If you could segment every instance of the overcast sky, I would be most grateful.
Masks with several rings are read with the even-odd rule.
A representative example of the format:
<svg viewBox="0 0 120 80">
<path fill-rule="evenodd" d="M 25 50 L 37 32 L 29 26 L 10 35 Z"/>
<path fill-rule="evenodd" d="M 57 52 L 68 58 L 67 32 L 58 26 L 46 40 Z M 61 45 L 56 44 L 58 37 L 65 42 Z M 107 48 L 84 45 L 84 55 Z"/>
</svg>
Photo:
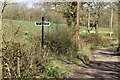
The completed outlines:
<svg viewBox="0 0 120 80">
<path fill-rule="evenodd" d="M 4 2 L 5 1 L 18 3 L 26 3 L 27 6 L 31 8 L 33 4 L 38 2 L 38 0 L 0 0 L 0 1 Z"/>
<path fill-rule="evenodd" d="M 6 0 L 7 1 L 12 2 L 17 2 L 20 3 L 18 2 L 24 3 L 22 2 L 26 3 L 29 2 L 30 3 L 34 2 L 38 2 L 38 0 Z M 5 0 L 1 0 L 0 1 L 4 2 L 2 1 L 5 1 Z"/>
<path fill-rule="evenodd" d="M 92 1 L 98 2 L 102 1 L 107 2 L 116 2 L 117 1 L 118 3 L 118 0 L 6 0 L 8 1 L 19 2 L 23 2 L 27 3 L 28 1 L 30 3 L 35 2 L 39 2 L 37 1 L 41 2 L 39 1 L 44 2 L 53 2 L 58 1 L 56 2 L 63 1 L 65 2 L 70 1 L 78 1 L 83 2 L 81 1 L 86 2 L 86 1 L 90 2 L 94 2 Z M 0 0 L 1 1 L 6 1 L 4 0 Z"/>
</svg>

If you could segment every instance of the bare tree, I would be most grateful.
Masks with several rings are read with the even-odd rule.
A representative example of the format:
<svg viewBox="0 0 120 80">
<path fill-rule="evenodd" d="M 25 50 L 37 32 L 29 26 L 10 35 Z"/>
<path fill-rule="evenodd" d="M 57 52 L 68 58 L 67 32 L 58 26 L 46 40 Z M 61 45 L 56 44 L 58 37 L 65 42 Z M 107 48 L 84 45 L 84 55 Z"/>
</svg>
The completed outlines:
<svg viewBox="0 0 120 80">
<path fill-rule="evenodd" d="M 118 38 L 119 42 L 118 43 L 119 45 L 117 50 L 120 54 L 120 14 L 119 16 L 120 12 L 120 0 L 118 3 Z"/>
<path fill-rule="evenodd" d="M 80 2 L 78 2 L 77 5 L 77 19 L 76 32 L 76 47 L 80 46 L 79 45 L 79 33 L 80 21 Z"/>
<path fill-rule="evenodd" d="M 1 1 L 0 5 L 2 6 L 0 9 L 1 10 L 0 13 L 0 33 L 1 35 L 0 36 L 2 36 L 2 31 L 3 33 L 2 28 L 2 14 L 6 6 L 5 2 L 3 6 L 2 2 Z M 2 50 L 0 53 L 0 79 L 2 79 Z M 2 48 L 2 39 L 0 39 L 0 45 L 1 43 L 0 48 L 1 50 Z"/>
<path fill-rule="evenodd" d="M 90 27 L 90 7 L 88 10 L 88 24 L 87 29 L 89 34 L 89 32 L 88 28 Z"/>
<path fill-rule="evenodd" d="M 111 10 L 111 18 L 110 25 L 111 31 L 112 33 L 113 23 L 113 7 Z M 111 32 L 110 34 L 110 40 L 111 38 Z"/>
<path fill-rule="evenodd" d="M 104 11 L 104 7 L 108 4 L 107 3 L 101 2 L 97 3 L 99 2 L 94 3 L 96 2 L 92 2 L 87 4 L 89 9 L 88 10 L 88 26 L 87 27 L 88 32 L 89 32 L 94 28 L 95 28 L 95 32 L 98 33 L 99 20 L 102 14 L 103 14 L 102 11 L 103 9 Z M 92 29 L 88 29 L 90 26 L 91 28 Z M 91 10 L 92 10 L 92 11 L 91 12 Z"/>
<path fill-rule="evenodd" d="M 5 8 L 8 4 L 6 1 L 2 3 L 2 7 L 1 12 L 2 14 L 4 12 Z"/>
<path fill-rule="evenodd" d="M 90 32 L 89 27 L 92 27 L 90 26 L 91 18 L 91 13 L 92 5 L 91 7 L 92 2 L 85 3 L 88 5 L 87 13 L 88 11 L 88 18 L 87 22 L 88 20 L 87 24 L 87 28 L 88 34 Z"/>
<path fill-rule="evenodd" d="M 4 11 L 6 6 L 8 5 L 8 1 L 6 0 L 4 2 L 0 2 L 1 7 L 0 8 L 0 36 L 2 36 L 3 31 L 2 30 L 2 15 Z M 0 80 L 2 79 L 2 50 L 1 50 L 0 55 Z M 0 45 L 1 43 L 0 48 L 0 49 L 2 49 L 2 39 L 0 39 Z M 1 38 L 2 38 L 3 37 L 1 37 Z"/>
</svg>

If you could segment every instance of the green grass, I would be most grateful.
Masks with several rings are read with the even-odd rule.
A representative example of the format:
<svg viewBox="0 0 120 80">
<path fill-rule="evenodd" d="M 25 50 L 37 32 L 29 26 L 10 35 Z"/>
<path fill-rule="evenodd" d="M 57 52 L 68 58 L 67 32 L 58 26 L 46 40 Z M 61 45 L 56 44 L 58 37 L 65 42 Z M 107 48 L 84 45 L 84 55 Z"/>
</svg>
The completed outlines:
<svg viewBox="0 0 120 80">
<path fill-rule="evenodd" d="M 111 31 L 111 29 L 110 28 L 106 28 L 100 27 L 102 28 L 98 28 L 98 31 Z M 87 30 L 87 27 L 83 26 L 81 26 L 80 29 L 81 31 L 86 30 Z M 95 28 L 93 28 L 93 31 L 95 31 Z"/>
<path fill-rule="evenodd" d="M 43 27 L 39 26 L 36 26 L 34 22 L 26 21 L 21 21 L 13 20 L 9 20 L 5 19 L 4 21 L 3 19 L 3 26 L 9 26 L 12 25 L 21 26 L 21 30 L 24 31 L 30 31 L 28 32 L 35 34 L 33 33 L 41 32 L 41 28 Z M 54 28 L 54 30 L 58 28 L 57 27 L 61 26 L 65 27 L 65 25 L 63 24 L 53 24 L 53 23 L 49 26 L 44 27 L 46 32 L 49 28 L 49 31 L 53 30 Z M 4 31 L 7 29 L 3 29 Z M 7 27 L 5 27 L 7 28 L 9 27 Z M 9 29 L 10 29 L 11 28 L 9 28 Z"/>
<path fill-rule="evenodd" d="M 112 44 L 108 45 L 103 45 L 97 46 L 97 48 L 101 48 L 114 46 L 118 46 L 120 44 Z"/>
<path fill-rule="evenodd" d="M 42 28 L 41 26 L 37 26 L 36 27 L 35 22 L 26 21 L 22 21 L 12 20 L 5 19 L 2 21 L 3 27 L 3 33 L 5 33 L 9 35 L 7 36 L 9 40 L 10 38 L 9 37 L 11 36 L 10 33 L 11 35 L 14 30 L 15 32 L 15 29 L 18 29 L 16 28 L 20 26 L 20 31 L 19 29 L 20 33 L 18 36 L 20 37 L 16 40 L 20 41 L 18 40 L 22 41 L 25 36 L 25 32 L 27 31 L 28 32 L 28 36 L 35 35 L 37 35 L 41 36 Z M 56 30 L 59 30 L 66 29 L 66 25 L 64 24 L 54 24 L 52 22 L 50 26 L 45 26 L 44 28 L 45 34 L 48 34 L 48 32 L 52 32 Z"/>
<path fill-rule="evenodd" d="M 116 39 L 116 37 L 113 30 L 112 32 L 110 28 L 104 28 L 100 27 L 99 29 L 98 27 L 98 33 L 100 33 L 104 38 L 109 39 L 110 39 L 110 33 L 112 33 L 111 38 L 112 39 Z M 85 36 L 87 33 L 87 27 L 83 26 L 81 26 L 80 29 L 80 34 L 79 32 L 80 36 Z M 92 28 L 94 29 L 89 32 L 95 32 L 95 28 Z"/>
<path fill-rule="evenodd" d="M 4 19 L 3 22 L 3 32 L 5 33 L 9 33 L 14 30 L 14 29 L 10 27 L 11 25 L 20 26 L 21 35 L 19 36 L 23 37 L 22 34 L 24 35 L 24 31 L 28 31 L 30 35 L 31 34 L 36 35 L 41 35 L 41 28 L 43 27 L 39 26 L 36 26 L 34 22 L 26 21 L 22 21 L 12 20 Z M 46 34 L 52 31 L 52 32 L 56 30 L 59 30 L 66 29 L 66 25 L 64 24 L 57 24 L 51 23 L 51 25 L 49 26 L 44 27 Z M 109 37 L 109 33 L 112 31 L 108 28 L 98 28 L 99 33 L 100 32 L 104 32 L 100 34 L 102 34 L 106 37 L 110 38 Z M 86 27 L 82 26 L 80 28 L 80 36 L 85 36 L 86 34 L 86 32 L 84 32 L 88 29 Z M 95 31 L 94 27 L 92 31 Z"/>
</svg>

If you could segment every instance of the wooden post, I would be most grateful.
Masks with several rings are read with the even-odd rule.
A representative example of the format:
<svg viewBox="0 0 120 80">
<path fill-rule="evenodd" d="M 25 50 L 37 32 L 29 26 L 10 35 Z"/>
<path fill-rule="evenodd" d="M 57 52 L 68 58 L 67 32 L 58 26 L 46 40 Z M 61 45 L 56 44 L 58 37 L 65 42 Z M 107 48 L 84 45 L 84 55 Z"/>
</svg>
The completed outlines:
<svg viewBox="0 0 120 80">
<path fill-rule="evenodd" d="M 79 45 L 79 32 L 80 20 L 80 2 L 77 2 L 77 19 L 76 32 L 76 46 L 78 49 Z"/>
<path fill-rule="evenodd" d="M 42 17 L 42 48 L 44 48 L 44 17 Z"/>
</svg>

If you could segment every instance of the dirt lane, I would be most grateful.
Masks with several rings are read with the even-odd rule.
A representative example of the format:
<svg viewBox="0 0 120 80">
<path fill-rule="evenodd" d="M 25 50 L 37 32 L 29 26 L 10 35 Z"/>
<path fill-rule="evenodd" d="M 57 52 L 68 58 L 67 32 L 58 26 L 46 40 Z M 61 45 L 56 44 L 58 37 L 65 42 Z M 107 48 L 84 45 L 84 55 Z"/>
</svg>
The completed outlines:
<svg viewBox="0 0 120 80">
<path fill-rule="evenodd" d="M 90 63 L 84 67 L 76 66 L 74 65 L 72 69 L 73 69 L 73 73 L 70 77 L 70 78 L 74 78 L 72 77 L 77 78 L 116 78 L 120 77 L 120 64 L 119 60 L 120 58 L 120 54 L 117 54 L 115 51 L 116 48 L 114 47 L 111 47 L 107 48 L 101 48 L 94 51 L 93 50 L 93 55 L 90 59 Z"/>
</svg>

